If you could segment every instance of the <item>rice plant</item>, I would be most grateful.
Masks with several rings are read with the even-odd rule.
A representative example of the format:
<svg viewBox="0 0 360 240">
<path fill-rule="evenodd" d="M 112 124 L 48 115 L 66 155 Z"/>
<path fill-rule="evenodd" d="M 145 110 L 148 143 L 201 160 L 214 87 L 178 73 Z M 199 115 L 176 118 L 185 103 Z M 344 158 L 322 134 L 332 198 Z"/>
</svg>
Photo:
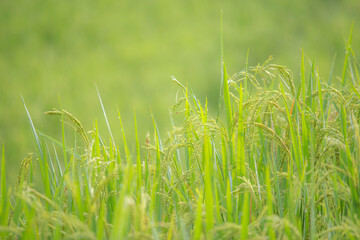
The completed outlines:
<svg viewBox="0 0 360 240">
<path fill-rule="evenodd" d="M 360 183 L 359 179 L 360 163 L 360 85 L 359 64 L 351 47 L 350 34 L 342 76 L 325 79 L 320 76 L 314 62 L 308 61 L 304 53 L 301 62 L 301 77 L 294 76 L 288 68 L 273 63 L 270 58 L 262 64 L 252 67 L 245 63 L 245 69 L 230 76 L 222 59 L 222 85 L 218 116 L 214 118 L 208 110 L 207 101 L 199 100 L 192 90 L 173 77 L 173 81 L 179 85 L 179 93 L 170 113 L 171 120 L 175 114 L 182 115 L 180 124 L 174 124 L 167 137 L 161 136 L 154 116 L 153 130 L 149 130 L 145 139 L 139 139 L 137 128 L 138 122 L 134 113 L 135 133 L 127 133 L 118 109 L 118 115 L 121 133 L 112 133 L 100 95 L 98 95 L 107 125 L 110 138 L 102 137 L 95 120 L 92 129 L 86 130 L 75 116 L 63 109 L 54 109 L 46 113 L 59 118 L 63 138 L 59 141 L 37 130 L 24 103 L 38 152 L 29 155 L 22 161 L 16 186 L 7 186 L 4 148 L 1 161 L 0 238 L 5 239 L 244 239 L 360 239 Z M 75 130 L 74 140 L 65 134 L 68 125 Z M 114 134 L 122 134 L 121 144 L 117 145 L 114 139 Z M 135 134 L 135 142 L 128 143 L 126 134 Z"/>
</svg>

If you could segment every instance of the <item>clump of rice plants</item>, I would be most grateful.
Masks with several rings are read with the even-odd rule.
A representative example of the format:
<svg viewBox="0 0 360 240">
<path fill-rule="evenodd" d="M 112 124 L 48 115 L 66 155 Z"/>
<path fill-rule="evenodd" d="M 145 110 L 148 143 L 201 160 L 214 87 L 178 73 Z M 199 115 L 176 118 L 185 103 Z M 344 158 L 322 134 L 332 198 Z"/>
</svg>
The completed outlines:
<svg viewBox="0 0 360 240">
<path fill-rule="evenodd" d="M 99 96 L 110 135 L 109 142 L 102 137 L 95 121 L 92 129 L 87 131 L 76 117 L 65 110 L 53 110 L 46 113 L 60 117 L 63 138 L 58 141 L 37 130 L 25 105 L 26 111 L 37 148 L 37 153 L 28 155 L 22 162 L 16 186 L 7 187 L 4 148 L 1 161 L 0 236 L 5 239 L 225 239 L 360 239 L 360 183 L 359 179 L 360 163 L 360 85 L 359 64 L 352 49 L 350 36 L 342 75 L 339 79 L 331 74 L 329 79 L 322 79 L 313 63 L 307 64 L 303 53 L 300 77 L 295 77 L 288 68 L 272 63 L 270 58 L 261 65 L 251 67 L 246 63 L 245 69 L 229 77 L 222 62 L 222 84 L 220 114 L 215 119 L 209 114 L 206 102 L 200 101 L 190 89 L 174 78 L 180 89 L 180 93 L 171 111 L 184 115 L 182 123 L 170 130 L 168 138 L 161 137 L 154 119 L 154 129 L 147 134 L 144 142 L 138 138 L 136 114 L 134 119 L 136 142 L 129 144 L 119 112 L 118 116 L 121 127 L 122 145 L 116 144 L 108 122 L 104 107 Z M 72 126 L 83 143 L 69 146 L 65 134 L 66 125 Z M 40 188 L 34 177 L 36 169 L 40 169 Z"/>
</svg>

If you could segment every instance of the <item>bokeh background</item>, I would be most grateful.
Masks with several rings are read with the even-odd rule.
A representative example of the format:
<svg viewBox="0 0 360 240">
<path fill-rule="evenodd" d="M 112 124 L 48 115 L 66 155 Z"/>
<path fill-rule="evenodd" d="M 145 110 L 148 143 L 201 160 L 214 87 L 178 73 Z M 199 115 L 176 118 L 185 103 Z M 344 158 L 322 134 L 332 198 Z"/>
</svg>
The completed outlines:
<svg viewBox="0 0 360 240">
<path fill-rule="evenodd" d="M 28 153 L 36 150 L 20 95 L 24 97 L 36 128 L 60 140 L 61 128 L 59 119 L 43 115 L 45 111 L 60 107 L 59 98 L 63 108 L 74 114 L 88 131 L 92 129 L 94 120 L 98 120 L 100 128 L 106 137 L 107 130 L 95 87 L 96 83 L 101 94 L 115 138 L 120 139 L 120 129 L 117 117 L 117 107 L 121 113 L 129 136 L 133 131 L 133 109 L 136 108 L 140 130 L 141 143 L 147 130 L 152 131 L 151 113 L 153 113 L 163 137 L 170 128 L 169 109 L 174 102 L 178 86 L 171 81 L 169 75 L 173 75 L 181 82 L 190 86 L 202 101 L 208 96 L 210 108 L 214 110 L 218 105 L 220 81 L 220 15 L 223 10 L 223 34 L 226 66 L 230 75 L 245 68 L 246 50 L 250 50 L 249 63 L 255 65 L 264 61 L 271 55 L 275 58 L 274 62 L 288 66 L 294 72 L 295 80 L 299 79 L 301 49 L 318 64 L 321 76 L 327 78 L 332 61 L 336 54 L 335 73 L 341 73 L 344 54 L 344 43 L 354 22 L 353 49 L 360 51 L 360 0 L 308 0 L 298 1 L 278 0 L 268 1 L 250 0 L 225 1 L 185 0 L 177 1 L 167 0 L 147 1 L 125 0 L 121 1 L 99 0 L 15 0 L 0 0 L 0 146 L 4 145 L 9 181 L 14 182 L 20 162 Z"/>
</svg>

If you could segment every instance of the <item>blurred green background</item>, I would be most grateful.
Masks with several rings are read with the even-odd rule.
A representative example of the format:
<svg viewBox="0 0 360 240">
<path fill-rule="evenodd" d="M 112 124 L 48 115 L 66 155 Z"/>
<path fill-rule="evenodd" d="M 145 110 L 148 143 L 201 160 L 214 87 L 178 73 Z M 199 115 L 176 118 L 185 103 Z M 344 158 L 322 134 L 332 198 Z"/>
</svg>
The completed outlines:
<svg viewBox="0 0 360 240">
<path fill-rule="evenodd" d="M 0 0 L 0 145 L 5 145 L 9 181 L 15 181 L 20 162 L 28 153 L 36 150 L 20 95 L 23 95 L 36 127 L 60 140 L 61 126 L 58 118 L 42 115 L 45 111 L 60 107 L 59 97 L 63 107 L 78 117 L 87 130 L 91 130 L 93 120 L 98 119 L 101 131 L 107 133 L 106 126 L 96 92 L 95 82 L 99 89 L 116 139 L 120 139 L 120 130 L 116 112 L 118 107 L 130 136 L 133 129 L 133 108 L 137 111 L 142 143 L 147 129 L 152 131 L 151 112 L 153 113 L 163 136 L 170 127 L 169 108 L 174 102 L 178 88 L 168 76 L 173 75 L 183 83 L 187 83 L 202 100 L 207 96 L 212 110 L 217 108 L 220 80 L 220 14 L 223 9 L 224 46 L 227 68 L 230 75 L 245 68 L 246 51 L 250 50 L 249 63 L 255 65 L 266 60 L 271 54 L 277 63 L 286 65 L 294 71 L 295 79 L 299 79 L 301 47 L 310 59 L 314 57 L 322 76 L 327 78 L 333 57 L 337 54 L 336 71 L 341 72 L 344 53 L 344 43 L 354 22 L 353 48 L 358 51 L 360 47 L 360 0 L 354 0 L 314 0 L 292 1 L 285 0 L 265 1 L 224 1 L 184 0 L 180 1 L 162 0 L 155 1 L 65 0 Z"/>
</svg>

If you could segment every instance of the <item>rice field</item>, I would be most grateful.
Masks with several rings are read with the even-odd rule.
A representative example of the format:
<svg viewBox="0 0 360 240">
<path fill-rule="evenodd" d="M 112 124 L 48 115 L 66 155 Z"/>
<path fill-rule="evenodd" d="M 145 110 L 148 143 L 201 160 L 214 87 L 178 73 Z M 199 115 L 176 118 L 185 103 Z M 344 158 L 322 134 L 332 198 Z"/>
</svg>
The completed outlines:
<svg viewBox="0 0 360 240">
<path fill-rule="evenodd" d="M 108 132 L 94 84 L 97 84 L 106 108 L 114 139 L 120 144 L 120 127 L 117 120 L 117 106 L 121 112 L 131 151 L 134 138 L 133 110 L 135 105 L 139 127 L 139 139 L 144 141 L 147 130 L 152 129 L 151 113 L 155 118 L 162 137 L 167 138 L 167 131 L 172 128 L 168 115 L 169 107 L 175 103 L 177 87 L 168 76 L 173 75 L 186 86 L 192 89 L 203 103 L 207 96 L 210 115 L 216 117 L 219 100 L 220 75 L 220 16 L 223 9 L 224 43 L 225 57 L 228 73 L 232 74 L 245 68 L 246 55 L 249 48 L 248 65 L 254 66 L 265 61 L 271 54 L 274 58 L 273 63 L 285 65 L 293 71 L 295 84 L 299 83 L 301 56 L 301 48 L 315 62 L 321 76 L 327 79 L 335 53 L 337 55 L 332 74 L 341 76 L 344 47 L 352 22 L 354 22 L 353 49 L 360 49 L 359 25 L 360 21 L 360 1 L 308 0 L 299 1 L 275 0 L 270 2 L 261 0 L 244 1 L 240 0 L 206 1 L 183 0 L 179 1 L 158 0 L 139 3 L 132 0 L 111 1 L 93 0 L 60 1 L 54 0 L 0 0 L 0 149 L 4 144 L 8 184 L 14 185 L 21 161 L 28 152 L 34 152 L 35 148 L 20 95 L 24 98 L 37 129 L 57 139 L 62 139 L 57 117 L 47 117 L 42 114 L 52 108 L 65 109 L 74 114 L 82 123 L 86 130 L 92 129 L 92 121 L 98 119 L 98 128 L 104 138 L 108 139 Z M 71 137 L 67 136 L 69 145 L 73 145 Z"/>
<path fill-rule="evenodd" d="M 145 139 L 139 139 L 138 122 L 135 109 L 133 119 L 134 133 L 127 132 L 127 127 L 123 125 L 121 111 L 118 110 L 118 123 L 121 128 L 121 133 L 112 133 L 106 112 L 106 104 L 97 92 L 109 133 L 101 133 L 95 120 L 91 129 L 85 129 L 80 121 L 71 113 L 63 109 L 54 109 L 45 113 L 60 120 L 58 127 L 62 132 L 62 139 L 56 139 L 38 130 L 24 99 L 24 107 L 36 145 L 35 154 L 30 154 L 22 161 L 15 186 L 6 184 L 7 166 L 3 147 L 1 162 L 0 239 L 360 239 L 360 183 L 359 178 L 360 162 L 360 85 L 359 64 L 351 47 L 351 33 L 346 43 L 346 53 L 341 76 L 333 76 L 331 68 L 328 80 L 321 77 L 314 61 L 302 54 L 300 76 L 296 78 L 288 67 L 273 63 L 271 58 L 256 66 L 249 66 L 246 59 L 244 70 L 229 75 L 222 58 L 220 99 L 218 113 L 209 113 L 206 100 L 199 99 L 189 86 L 172 77 L 179 90 L 169 116 L 173 126 L 165 135 L 161 135 L 156 119 L 152 116 L 154 128 L 147 132 Z M 135 142 L 127 142 L 127 134 L 134 134 Z M 114 134 L 121 134 L 122 142 L 116 142 Z"/>
</svg>

